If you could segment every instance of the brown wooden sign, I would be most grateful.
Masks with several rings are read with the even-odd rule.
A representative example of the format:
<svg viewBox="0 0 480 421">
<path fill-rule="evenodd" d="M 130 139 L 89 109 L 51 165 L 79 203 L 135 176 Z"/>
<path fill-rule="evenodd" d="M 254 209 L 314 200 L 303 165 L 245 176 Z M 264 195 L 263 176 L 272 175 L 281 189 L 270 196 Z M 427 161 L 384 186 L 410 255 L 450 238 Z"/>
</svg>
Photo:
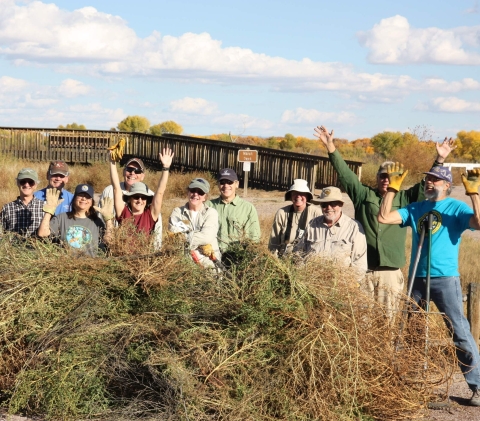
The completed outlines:
<svg viewBox="0 0 480 421">
<path fill-rule="evenodd" d="M 238 150 L 238 162 L 258 162 L 258 151 L 254 150 L 250 150 L 246 149 L 248 150 Z"/>
</svg>

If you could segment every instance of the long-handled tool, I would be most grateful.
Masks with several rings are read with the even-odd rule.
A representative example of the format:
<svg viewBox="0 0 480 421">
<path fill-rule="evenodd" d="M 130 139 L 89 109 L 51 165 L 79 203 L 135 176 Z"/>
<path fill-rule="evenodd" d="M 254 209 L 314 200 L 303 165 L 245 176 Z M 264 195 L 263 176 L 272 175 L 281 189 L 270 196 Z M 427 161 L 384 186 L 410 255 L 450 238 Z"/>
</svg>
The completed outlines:
<svg viewBox="0 0 480 421">
<path fill-rule="evenodd" d="M 425 310 L 426 314 L 425 329 L 425 373 L 428 366 L 428 361 L 427 357 L 428 349 L 429 325 L 430 301 L 431 270 L 431 258 L 432 240 L 433 218 L 433 213 L 430 211 L 428 214 L 427 224 L 428 242 L 427 265 L 426 281 L 425 290 Z"/>
<path fill-rule="evenodd" d="M 403 312 L 398 335 L 397 340 L 395 346 L 395 350 L 398 351 L 400 346 L 401 339 L 405 326 L 411 307 L 410 298 L 411 300 L 412 294 L 414 281 L 418 268 L 419 261 L 421 256 L 422 249 L 425 237 L 425 233 L 427 229 L 427 224 L 424 223 L 420 235 L 418 243 L 417 250 L 414 262 L 408 283 L 407 294 L 409 300 L 406 304 Z"/>
</svg>

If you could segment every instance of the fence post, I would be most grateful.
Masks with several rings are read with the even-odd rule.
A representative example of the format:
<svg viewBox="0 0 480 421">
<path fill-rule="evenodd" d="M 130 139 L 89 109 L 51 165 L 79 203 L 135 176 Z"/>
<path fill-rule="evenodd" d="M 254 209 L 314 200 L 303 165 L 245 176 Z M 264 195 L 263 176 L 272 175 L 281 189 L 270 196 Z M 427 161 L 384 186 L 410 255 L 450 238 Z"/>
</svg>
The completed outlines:
<svg viewBox="0 0 480 421">
<path fill-rule="evenodd" d="M 479 342 L 480 330 L 480 284 L 476 283 L 470 283 L 468 287 L 467 313 L 467 317 L 470 324 L 471 332 L 474 339 L 478 347 Z"/>
</svg>

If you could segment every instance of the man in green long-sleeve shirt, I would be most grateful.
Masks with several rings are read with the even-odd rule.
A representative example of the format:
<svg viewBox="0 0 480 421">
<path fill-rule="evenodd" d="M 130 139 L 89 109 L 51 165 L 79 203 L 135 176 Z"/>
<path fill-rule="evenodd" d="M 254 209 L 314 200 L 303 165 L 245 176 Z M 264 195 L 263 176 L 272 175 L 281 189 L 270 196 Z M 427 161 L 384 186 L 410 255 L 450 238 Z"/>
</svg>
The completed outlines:
<svg viewBox="0 0 480 421">
<path fill-rule="evenodd" d="M 233 169 L 226 168 L 219 171 L 218 180 L 220 193 L 220 197 L 207 202 L 206 205 L 217 210 L 219 217 L 219 227 L 218 236 L 219 248 L 223 254 L 231 243 L 237 242 L 243 238 L 247 238 L 257 242 L 260 240 L 260 226 L 257 212 L 253 204 L 242 199 L 236 195 L 236 191 L 239 185 L 238 178 Z"/>
<path fill-rule="evenodd" d="M 363 225 L 367 242 L 367 257 L 369 273 L 367 289 L 380 304 L 384 305 L 387 313 L 391 318 L 398 309 L 398 293 L 403 292 L 404 280 L 400 269 L 406 264 L 405 250 L 406 230 L 398 225 L 387 225 L 379 223 L 377 219 L 381 203 L 387 191 L 389 181 L 385 163 L 381 165 L 377 174 L 377 187 L 373 188 L 362 184 L 355 173 L 350 169 L 336 149 L 333 140 L 333 129 L 329 134 L 325 126 L 316 126 L 314 135 L 320 139 L 327 149 L 330 161 L 337 173 L 340 181 L 353 203 L 355 211 L 355 218 Z M 423 181 L 406 190 L 401 191 L 396 195 L 391 210 L 401 209 L 411 203 L 424 200 Z M 452 139 L 446 139 L 441 143 L 436 143 L 437 155 L 434 165 L 441 166 L 448 155 L 454 148 Z"/>
</svg>

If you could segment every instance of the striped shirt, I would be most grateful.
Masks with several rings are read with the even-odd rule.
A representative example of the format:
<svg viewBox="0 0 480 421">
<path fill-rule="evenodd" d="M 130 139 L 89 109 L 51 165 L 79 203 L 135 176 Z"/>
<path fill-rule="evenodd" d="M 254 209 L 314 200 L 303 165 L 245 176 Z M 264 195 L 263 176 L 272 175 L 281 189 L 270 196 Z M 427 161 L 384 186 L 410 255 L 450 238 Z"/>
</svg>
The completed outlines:
<svg viewBox="0 0 480 421">
<path fill-rule="evenodd" d="M 44 216 L 43 208 L 44 202 L 35 197 L 26 205 L 22 201 L 19 196 L 17 199 L 4 205 L 0 213 L 1 226 L 4 232 L 6 231 L 15 232 L 26 237 L 35 236 L 38 228 Z"/>
</svg>

